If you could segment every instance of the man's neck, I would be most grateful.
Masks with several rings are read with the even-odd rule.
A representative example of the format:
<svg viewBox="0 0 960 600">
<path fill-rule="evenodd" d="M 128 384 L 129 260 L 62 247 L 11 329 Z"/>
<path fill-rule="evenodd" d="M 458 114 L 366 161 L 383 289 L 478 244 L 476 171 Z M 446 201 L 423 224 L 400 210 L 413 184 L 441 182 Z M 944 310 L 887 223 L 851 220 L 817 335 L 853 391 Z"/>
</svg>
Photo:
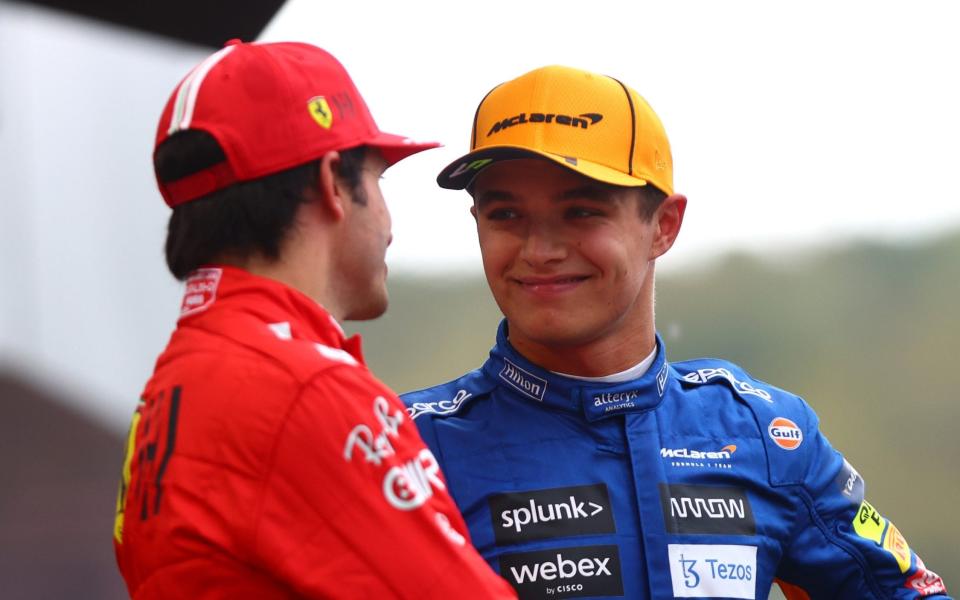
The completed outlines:
<svg viewBox="0 0 960 600">
<path fill-rule="evenodd" d="M 523 356 L 538 366 L 551 371 L 582 377 L 602 377 L 622 372 L 635 366 L 649 356 L 656 348 L 655 328 L 652 320 L 635 328 L 617 330 L 615 334 L 601 337 L 578 344 L 562 345 L 542 343 L 510 331 L 509 338 L 511 345 Z"/>
<path fill-rule="evenodd" d="M 326 281 L 323 275 L 327 272 L 324 268 L 314 265 L 315 261 L 298 260 L 290 256 L 291 252 L 287 251 L 278 258 L 273 260 L 257 255 L 241 259 L 229 256 L 220 256 L 216 262 L 242 269 L 252 274 L 277 281 L 301 292 L 322 306 L 338 323 L 344 319 L 340 309 L 327 288 Z"/>
</svg>

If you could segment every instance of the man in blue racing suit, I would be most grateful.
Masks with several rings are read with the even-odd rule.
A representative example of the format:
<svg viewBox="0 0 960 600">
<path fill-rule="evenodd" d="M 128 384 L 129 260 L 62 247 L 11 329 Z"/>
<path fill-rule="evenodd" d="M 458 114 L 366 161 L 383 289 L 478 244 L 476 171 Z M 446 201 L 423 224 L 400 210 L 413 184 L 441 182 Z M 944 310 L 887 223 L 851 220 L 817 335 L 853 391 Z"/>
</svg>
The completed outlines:
<svg viewBox="0 0 960 600">
<path fill-rule="evenodd" d="M 765 598 L 776 581 L 788 598 L 946 598 L 945 584 L 910 548 L 900 531 L 864 498 L 864 481 L 819 432 L 816 414 L 799 397 L 756 380 L 732 363 L 710 359 L 671 364 L 654 326 L 654 262 L 671 247 L 681 227 L 687 199 L 673 191 L 671 150 L 659 118 L 637 93 L 617 80 L 565 67 L 543 67 L 497 87 L 483 99 L 474 118 L 471 152 L 447 167 L 437 179 L 442 187 L 471 192 L 486 277 L 505 318 L 486 364 L 454 381 L 403 396 L 410 414 L 440 464 L 477 548 L 524 599 L 589 597 L 668 598 Z"/>
</svg>

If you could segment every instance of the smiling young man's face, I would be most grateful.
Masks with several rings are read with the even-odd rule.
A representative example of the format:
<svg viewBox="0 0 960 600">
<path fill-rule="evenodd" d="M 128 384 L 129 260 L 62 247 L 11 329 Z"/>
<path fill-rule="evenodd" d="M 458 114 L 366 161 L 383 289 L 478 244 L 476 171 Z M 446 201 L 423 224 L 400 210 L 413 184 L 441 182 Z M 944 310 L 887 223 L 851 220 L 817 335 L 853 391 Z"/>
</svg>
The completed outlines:
<svg viewBox="0 0 960 600">
<path fill-rule="evenodd" d="M 617 346 L 633 342 L 652 343 L 653 321 L 652 307 L 654 259 L 670 248 L 681 222 L 685 200 L 672 195 L 663 205 L 682 201 L 673 219 L 664 224 L 661 207 L 651 219 L 645 218 L 637 203 L 645 201 L 639 190 L 605 185 L 546 160 L 522 159 L 498 162 L 482 170 L 473 184 L 474 208 L 485 273 L 493 295 L 509 323 L 511 342 L 522 352 L 535 355 L 585 347 L 604 342 Z M 563 365 L 551 365 L 558 371 Z"/>
</svg>

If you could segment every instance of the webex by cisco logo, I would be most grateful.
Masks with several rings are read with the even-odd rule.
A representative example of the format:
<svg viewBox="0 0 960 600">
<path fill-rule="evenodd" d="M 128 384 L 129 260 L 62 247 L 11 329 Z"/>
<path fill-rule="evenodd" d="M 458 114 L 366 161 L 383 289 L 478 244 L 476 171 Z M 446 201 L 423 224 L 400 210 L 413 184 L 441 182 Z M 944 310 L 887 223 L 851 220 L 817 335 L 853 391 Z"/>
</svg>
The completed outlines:
<svg viewBox="0 0 960 600">
<path fill-rule="evenodd" d="M 488 500 L 496 543 L 500 545 L 525 541 L 577 535 L 615 533 L 615 527 L 607 487 L 603 484 L 589 485 L 505 493 L 490 496 Z"/>
<path fill-rule="evenodd" d="M 516 589 L 520 600 L 538 600 L 550 598 L 565 598 L 587 596 L 619 596 L 623 594 L 623 585 L 618 547 L 614 544 L 593 546 L 566 547 L 540 551 L 503 555 L 499 558 L 500 574 Z"/>
<path fill-rule="evenodd" d="M 743 489 L 732 487 L 696 485 L 666 484 L 661 483 L 659 487 L 664 520 L 668 532 L 676 534 L 704 534 L 755 535 L 756 531 L 755 521 L 749 499 Z"/>
</svg>

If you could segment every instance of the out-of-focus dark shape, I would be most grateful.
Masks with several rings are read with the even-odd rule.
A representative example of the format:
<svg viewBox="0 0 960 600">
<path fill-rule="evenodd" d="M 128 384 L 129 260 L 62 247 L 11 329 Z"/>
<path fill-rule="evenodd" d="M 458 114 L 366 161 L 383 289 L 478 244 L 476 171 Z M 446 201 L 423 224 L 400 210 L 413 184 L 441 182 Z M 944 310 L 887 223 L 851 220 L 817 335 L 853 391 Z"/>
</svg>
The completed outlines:
<svg viewBox="0 0 960 600">
<path fill-rule="evenodd" d="M 155 2 L 120 0 L 13 0 L 21 3 L 56 9 L 73 14 L 135 29 L 170 38 L 219 49 L 228 40 L 234 38 L 250 41 L 255 39 L 284 3 L 284 0 L 260 0 L 256 2 L 233 3 L 214 0 L 167 0 L 163 2 Z"/>
<path fill-rule="evenodd" d="M 6 599 L 33 598 L 98 598 L 107 600 L 127 597 L 123 582 L 116 567 L 111 543 L 113 512 L 123 453 L 121 436 L 69 408 L 67 404 L 10 372 L 0 367 L 0 532 L 2 597 Z"/>
</svg>

